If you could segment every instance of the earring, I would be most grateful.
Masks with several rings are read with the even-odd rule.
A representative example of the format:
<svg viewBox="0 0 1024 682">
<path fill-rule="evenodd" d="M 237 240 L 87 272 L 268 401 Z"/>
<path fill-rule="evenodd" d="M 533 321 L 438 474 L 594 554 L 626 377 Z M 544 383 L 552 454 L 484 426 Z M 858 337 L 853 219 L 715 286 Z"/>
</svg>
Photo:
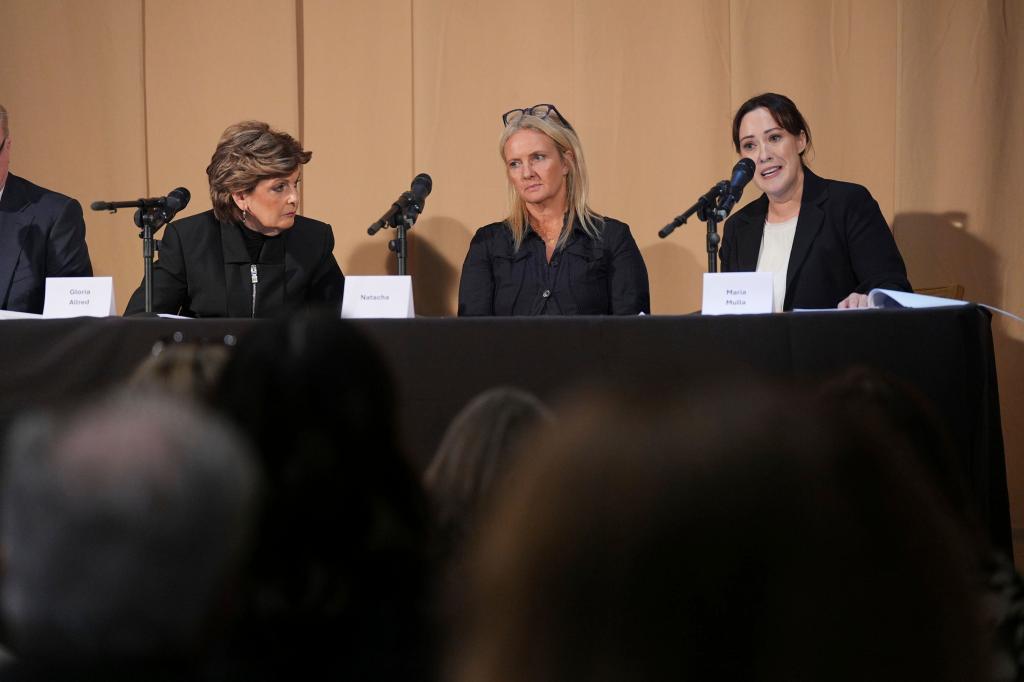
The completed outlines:
<svg viewBox="0 0 1024 682">
<path fill-rule="evenodd" d="M 244 208 L 242 211 L 242 224 L 246 223 L 247 219 L 247 212 Z"/>
</svg>

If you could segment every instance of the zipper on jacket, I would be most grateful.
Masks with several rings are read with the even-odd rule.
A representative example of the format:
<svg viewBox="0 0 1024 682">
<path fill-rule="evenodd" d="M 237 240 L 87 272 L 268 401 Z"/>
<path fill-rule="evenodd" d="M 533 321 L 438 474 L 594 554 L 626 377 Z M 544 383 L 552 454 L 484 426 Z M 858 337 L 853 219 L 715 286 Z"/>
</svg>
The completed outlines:
<svg viewBox="0 0 1024 682">
<path fill-rule="evenodd" d="M 251 318 L 255 317 L 257 294 L 258 275 L 257 264 L 250 264 L 250 272 L 252 288 L 252 301 Z"/>
</svg>

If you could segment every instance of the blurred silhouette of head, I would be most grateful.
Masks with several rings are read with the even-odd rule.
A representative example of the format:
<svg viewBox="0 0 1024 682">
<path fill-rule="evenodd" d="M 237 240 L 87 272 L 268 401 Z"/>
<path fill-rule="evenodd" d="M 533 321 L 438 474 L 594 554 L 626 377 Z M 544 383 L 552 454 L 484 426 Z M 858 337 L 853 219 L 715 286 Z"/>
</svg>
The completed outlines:
<svg viewBox="0 0 1024 682">
<path fill-rule="evenodd" d="M 866 367 L 853 367 L 825 382 L 820 389 L 820 397 L 852 421 L 882 423 L 890 433 L 889 450 L 890 454 L 913 458 L 935 484 L 937 489 L 965 523 L 970 532 L 979 536 L 980 540 L 987 542 L 987 533 L 983 531 L 968 486 L 967 472 L 960 468 L 952 438 L 944 423 L 937 416 L 933 406 L 919 390 L 896 377 L 878 370 Z"/>
<path fill-rule="evenodd" d="M 243 336 L 224 370 L 214 400 L 255 442 L 268 484 L 256 548 L 249 567 L 248 614 L 238 636 L 243 655 L 269 675 L 275 664 L 291 668 L 303 664 L 364 679 L 402 673 L 421 662 L 415 639 L 420 636 L 423 587 L 430 578 L 425 556 L 429 522 L 421 487 L 397 447 L 394 392 L 388 368 L 374 346 L 352 325 L 335 317 L 306 314 L 256 327 Z"/>
<path fill-rule="evenodd" d="M 21 418 L 8 436 L 2 495 L 2 543 L 6 558 L 2 604 L 15 646 L 23 661 L 58 665 L 139 664 L 146 661 L 190 660 L 199 654 L 214 608 L 220 606 L 249 531 L 258 483 L 257 470 L 243 441 L 224 421 L 183 402 L 149 393 L 123 392 L 63 415 L 43 414 Z"/>
<path fill-rule="evenodd" d="M 450 424 L 434 457 L 424 476 L 425 485 L 433 503 L 436 519 L 443 536 L 451 548 L 458 546 L 475 525 L 479 509 L 491 496 L 518 459 L 518 451 L 529 432 L 553 419 L 550 412 L 533 394 L 511 387 L 498 387 L 483 392 L 466 405 Z"/>
<path fill-rule="evenodd" d="M 536 682 L 577 679 L 788 680 L 980 680 L 984 655 L 971 576 L 973 568 L 960 531 L 912 461 L 886 457 L 884 433 L 871 424 L 851 425 L 811 400 L 780 392 L 747 389 L 658 404 L 602 400 L 561 421 L 558 433 L 515 471 L 495 512 L 484 525 L 471 562 L 470 607 L 459 631 L 453 669 L 457 680 L 529 680 Z"/>
</svg>

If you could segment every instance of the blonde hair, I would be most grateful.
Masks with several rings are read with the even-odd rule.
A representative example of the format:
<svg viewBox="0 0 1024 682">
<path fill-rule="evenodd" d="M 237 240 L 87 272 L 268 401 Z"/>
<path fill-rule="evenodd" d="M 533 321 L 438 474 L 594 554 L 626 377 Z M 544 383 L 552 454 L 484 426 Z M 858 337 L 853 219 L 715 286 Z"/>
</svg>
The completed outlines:
<svg viewBox="0 0 1024 682">
<path fill-rule="evenodd" d="M 574 131 L 560 123 L 553 113 L 544 118 L 533 115 L 523 115 L 506 126 L 500 138 L 499 154 L 503 160 L 505 146 L 510 137 L 520 130 L 529 129 L 542 133 L 551 139 L 558 150 L 560 156 L 570 167 L 566 177 L 567 199 L 567 216 L 555 248 L 563 248 L 577 219 L 586 235 L 599 240 L 603 218 L 591 210 L 587 202 L 589 191 L 589 181 L 580 140 Z M 508 179 L 508 192 L 510 213 L 506 221 L 512 232 L 515 251 L 519 249 L 530 225 L 526 204 L 518 194 L 513 183 Z"/>
<path fill-rule="evenodd" d="M 9 136 L 9 118 L 8 113 L 5 107 L 0 103 L 0 128 L 4 137 Z"/>
<path fill-rule="evenodd" d="M 215 215 L 219 220 L 227 222 L 240 220 L 241 215 L 231 196 L 236 192 L 251 192 L 261 180 L 290 176 L 300 165 L 309 163 L 312 152 L 304 151 L 300 142 L 287 133 L 274 130 L 266 123 L 258 121 L 245 121 L 228 127 L 222 135 L 206 171 L 209 179 L 211 201 Z"/>
</svg>

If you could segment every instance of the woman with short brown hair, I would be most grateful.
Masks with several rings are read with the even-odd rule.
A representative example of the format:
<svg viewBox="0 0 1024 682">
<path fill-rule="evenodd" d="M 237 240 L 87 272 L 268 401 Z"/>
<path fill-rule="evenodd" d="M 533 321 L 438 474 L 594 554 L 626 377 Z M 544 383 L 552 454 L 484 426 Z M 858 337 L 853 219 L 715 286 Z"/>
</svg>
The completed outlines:
<svg viewBox="0 0 1024 682">
<path fill-rule="evenodd" d="M 272 317 L 313 305 L 339 306 L 345 280 L 333 254 L 334 240 L 331 225 L 297 215 L 302 167 L 313 155 L 290 135 L 257 121 L 248 121 L 229 126 L 223 133 L 207 169 L 213 209 L 172 223 L 167 227 L 153 271 L 153 312 L 177 314 L 192 317 Z M 131 297 L 125 315 L 144 311 L 144 294 L 142 285 Z"/>
</svg>

